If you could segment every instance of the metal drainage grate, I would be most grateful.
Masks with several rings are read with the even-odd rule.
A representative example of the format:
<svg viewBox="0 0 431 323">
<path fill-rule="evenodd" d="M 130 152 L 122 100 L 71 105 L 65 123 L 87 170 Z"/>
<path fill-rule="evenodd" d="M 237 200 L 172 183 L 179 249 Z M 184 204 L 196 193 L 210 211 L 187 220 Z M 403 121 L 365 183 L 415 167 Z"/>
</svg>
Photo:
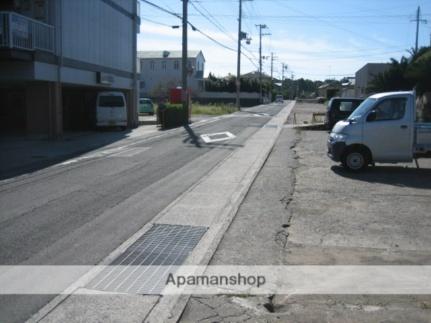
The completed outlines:
<svg viewBox="0 0 431 323">
<path fill-rule="evenodd" d="M 143 235 L 96 277 L 87 287 L 91 289 L 112 292 L 142 294 L 160 294 L 165 286 L 169 272 L 172 267 L 181 265 L 200 240 L 207 230 L 207 227 L 186 226 L 180 225 L 154 224 L 152 228 Z"/>
</svg>

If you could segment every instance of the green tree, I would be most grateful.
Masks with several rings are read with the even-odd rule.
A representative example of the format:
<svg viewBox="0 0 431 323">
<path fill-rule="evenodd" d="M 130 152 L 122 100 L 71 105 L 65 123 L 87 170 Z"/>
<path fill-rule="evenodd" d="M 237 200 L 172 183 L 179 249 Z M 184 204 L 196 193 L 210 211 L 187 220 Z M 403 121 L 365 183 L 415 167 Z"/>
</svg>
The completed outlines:
<svg viewBox="0 0 431 323">
<path fill-rule="evenodd" d="M 385 72 L 377 74 L 372 81 L 368 89 L 372 92 L 378 92 L 412 90 L 415 86 L 420 94 L 431 90 L 431 47 L 424 47 L 417 51 L 410 50 L 410 57 L 402 56 L 399 61 L 393 58 L 391 58 L 390 68 Z"/>
</svg>

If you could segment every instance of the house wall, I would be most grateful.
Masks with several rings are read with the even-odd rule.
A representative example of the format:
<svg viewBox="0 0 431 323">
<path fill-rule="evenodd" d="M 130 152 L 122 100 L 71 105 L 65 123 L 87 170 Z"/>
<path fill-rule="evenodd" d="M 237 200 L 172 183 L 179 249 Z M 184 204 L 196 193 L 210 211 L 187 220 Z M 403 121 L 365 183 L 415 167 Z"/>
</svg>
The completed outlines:
<svg viewBox="0 0 431 323">
<path fill-rule="evenodd" d="M 134 0 L 125 1 L 127 0 L 116 1 L 125 12 L 120 11 L 101 0 L 74 0 L 72 1 L 63 1 L 62 4 L 63 19 L 61 27 L 59 26 L 60 22 L 56 22 L 58 27 L 62 28 L 63 44 L 63 57 L 67 58 L 128 72 L 133 72 L 133 39 L 135 36 L 131 27 L 133 11 L 128 11 L 132 4 L 136 4 Z"/>
<path fill-rule="evenodd" d="M 141 97 L 149 96 L 153 96 L 153 92 L 158 88 L 162 87 L 168 90 L 169 88 L 181 86 L 182 80 L 182 69 L 181 58 L 153 58 L 155 59 L 146 58 L 140 60 L 141 69 L 140 72 L 140 93 Z M 204 56 L 200 53 L 197 57 L 188 59 L 189 63 L 193 69 L 193 74 L 188 76 L 188 85 L 192 91 L 192 95 L 196 94 L 203 90 L 203 79 L 205 64 Z M 152 64 L 154 64 L 154 69 L 151 68 Z"/>
<path fill-rule="evenodd" d="M 388 69 L 390 65 L 385 63 L 369 63 L 356 72 L 355 79 L 356 80 L 355 87 L 355 97 L 366 97 L 371 93 L 366 89 L 369 87 L 370 83 L 376 75 L 385 71 Z"/>
</svg>

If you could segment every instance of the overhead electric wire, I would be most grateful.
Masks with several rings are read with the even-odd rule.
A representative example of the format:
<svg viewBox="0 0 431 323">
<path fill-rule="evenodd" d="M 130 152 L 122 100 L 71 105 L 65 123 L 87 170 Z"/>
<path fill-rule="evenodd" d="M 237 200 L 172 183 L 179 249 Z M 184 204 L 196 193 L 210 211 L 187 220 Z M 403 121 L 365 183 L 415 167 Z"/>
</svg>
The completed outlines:
<svg viewBox="0 0 431 323">
<path fill-rule="evenodd" d="M 144 17 L 141 16 L 140 19 L 143 20 L 147 21 L 151 23 L 164 26 L 168 27 L 172 27 L 173 26 L 160 22 Z"/>
<path fill-rule="evenodd" d="M 237 41 L 234 37 L 230 35 L 226 29 L 213 17 L 211 13 L 210 13 L 200 4 L 199 4 L 208 14 L 208 15 L 204 13 L 191 1 L 190 2 L 191 4 L 195 10 L 199 13 L 208 21 L 224 34 L 235 42 Z M 248 50 L 245 46 L 241 44 L 241 48 L 248 52 L 256 61 L 257 59 L 252 52 Z M 246 58 L 250 59 L 248 56 L 243 53 Z M 257 68 L 257 64 L 253 64 L 256 66 Z M 214 18 L 211 19 L 210 16 Z"/>
<path fill-rule="evenodd" d="M 147 0 L 139 0 L 153 7 L 166 13 L 176 17 L 180 19 L 182 19 L 182 16 L 174 12 L 168 10 L 154 3 Z"/>
</svg>

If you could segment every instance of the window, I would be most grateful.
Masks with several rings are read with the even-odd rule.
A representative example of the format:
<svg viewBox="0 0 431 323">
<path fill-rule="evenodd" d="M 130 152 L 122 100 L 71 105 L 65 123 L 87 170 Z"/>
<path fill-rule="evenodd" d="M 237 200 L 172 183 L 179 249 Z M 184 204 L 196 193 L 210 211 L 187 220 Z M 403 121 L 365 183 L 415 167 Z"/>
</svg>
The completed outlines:
<svg viewBox="0 0 431 323">
<path fill-rule="evenodd" d="M 150 61 L 150 68 L 151 70 L 155 70 L 155 62 L 154 61 Z"/>
<path fill-rule="evenodd" d="M 99 107 L 123 107 L 124 105 L 123 97 L 121 96 L 100 96 L 99 99 Z"/>
<path fill-rule="evenodd" d="M 174 68 L 175 70 L 179 70 L 179 61 L 177 60 L 175 61 L 174 62 Z"/>
<path fill-rule="evenodd" d="M 405 114 L 406 102 L 408 101 L 404 98 L 396 98 L 390 99 L 385 100 L 379 104 L 375 109 L 376 113 L 376 121 L 391 120 L 398 120 L 403 118 Z"/>
<path fill-rule="evenodd" d="M 352 111 L 352 102 L 351 102 L 343 101 L 345 102 L 340 102 L 339 110 L 342 112 L 348 112 Z"/>
<path fill-rule="evenodd" d="M 167 66 L 167 65 L 166 61 L 162 61 L 162 69 L 165 70 L 166 70 Z"/>
</svg>

